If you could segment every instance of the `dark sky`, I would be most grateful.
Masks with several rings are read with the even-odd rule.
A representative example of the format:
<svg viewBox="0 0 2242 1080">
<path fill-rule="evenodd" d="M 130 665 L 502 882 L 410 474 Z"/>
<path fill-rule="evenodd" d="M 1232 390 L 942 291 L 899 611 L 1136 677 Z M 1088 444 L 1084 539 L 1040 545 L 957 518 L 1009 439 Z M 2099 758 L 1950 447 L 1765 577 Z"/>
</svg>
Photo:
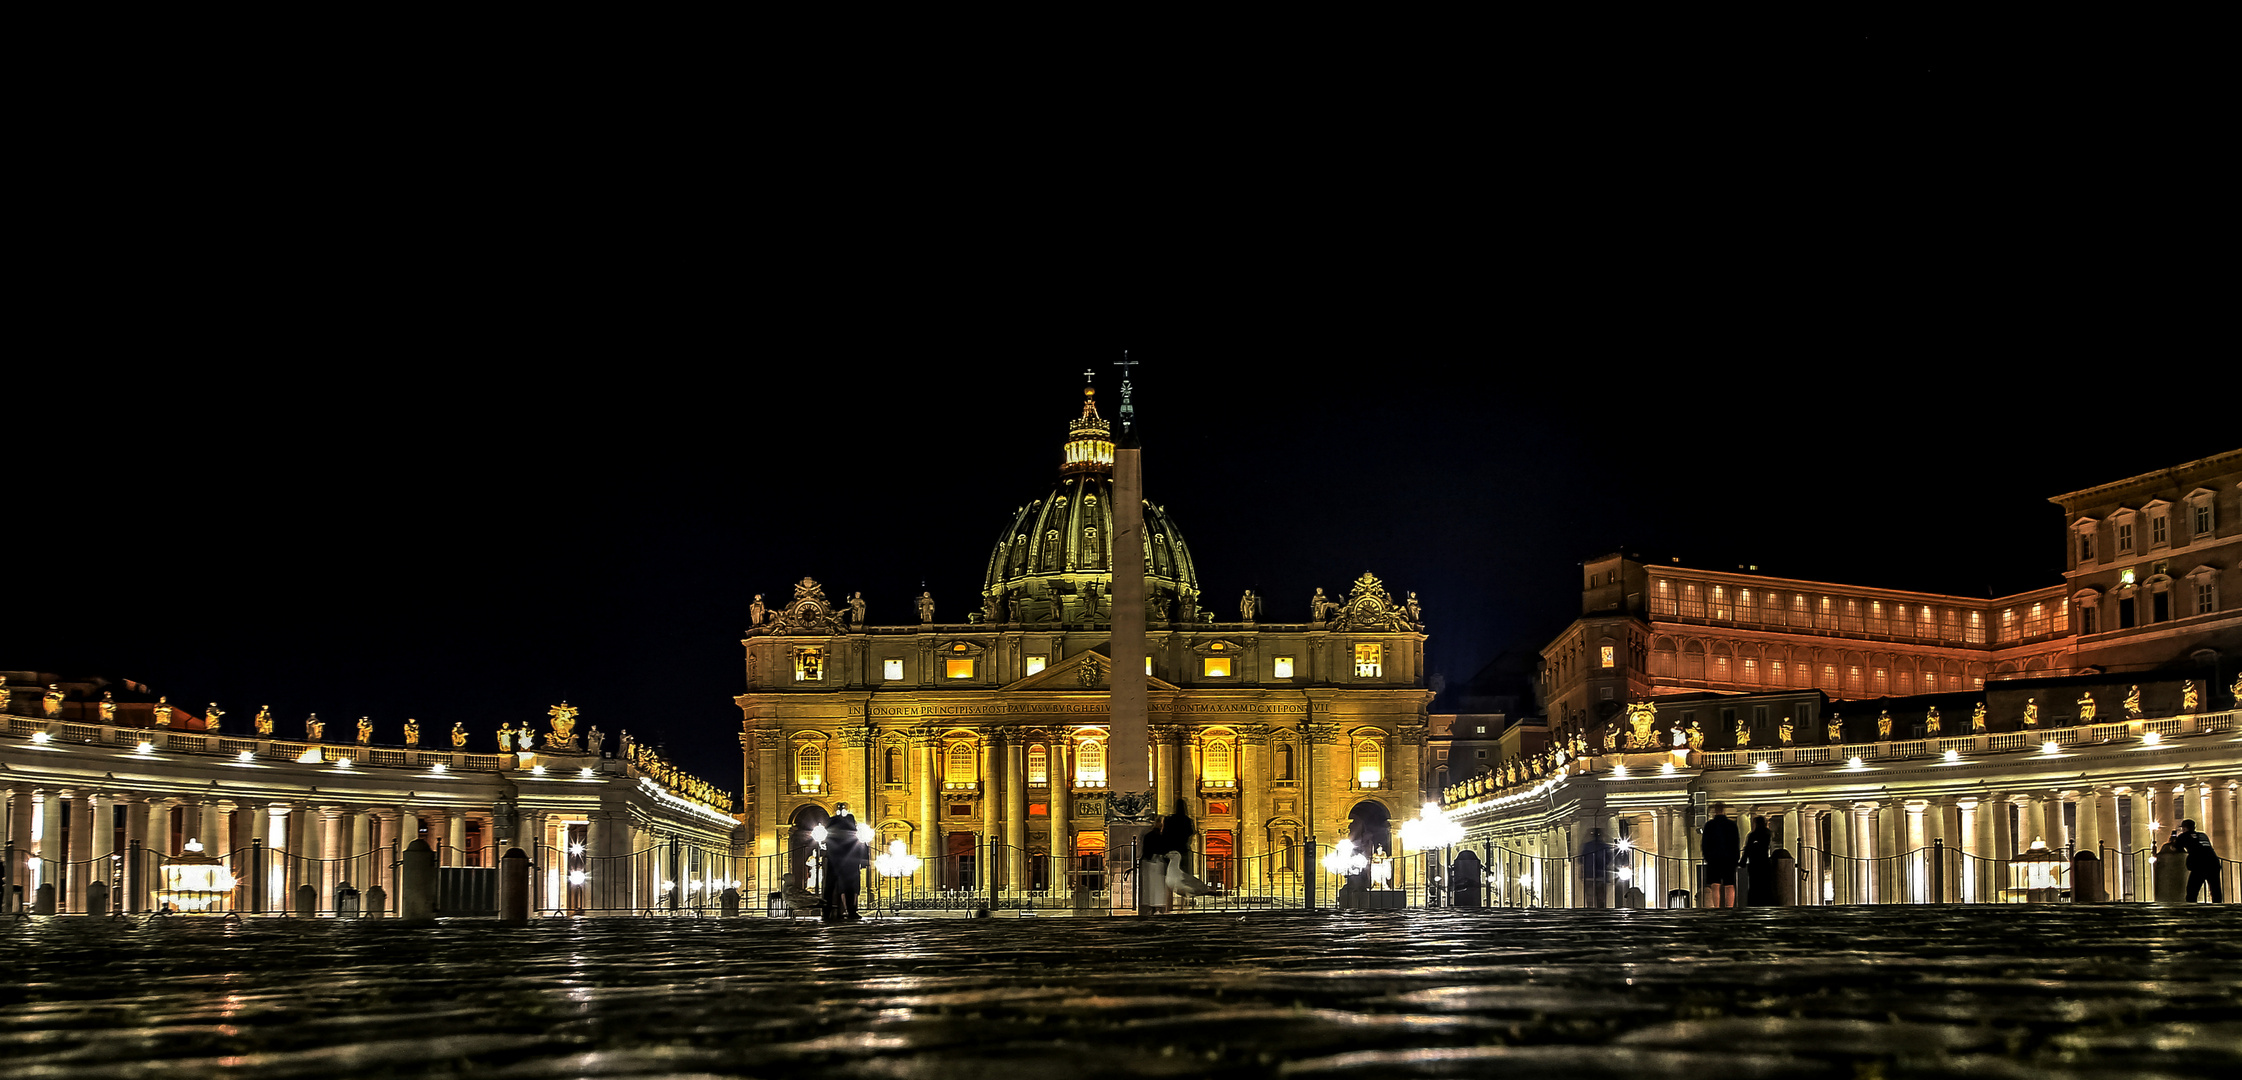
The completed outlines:
<svg viewBox="0 0 2242 1080">
<path fill-rule="evenodd" d="M 1148 486 L 1191 541 L 1216 612 L 1251 586 L 1286 620 L 1367 569 L 1425 601 L 1435 671 L 1460 681 L 1505 646 L 1545 643 L 1576 610 L 1575 562 L 1612 548 L 1847 582 L 1985 595 L 2056 582 L 2060 521 L 2046 496 L 2242 445 L 2209 406 L 2234 352 L 2201 251 L 2230 248 L 2210 109 L 2185 57 L 1904 24 L 1506 43 L 1468 65 L 1394 63 L 1387 81 L 1343 65 L 1067 109 L 1031 96 L 954 123 L 921 105 L 822 127 L 779 109 L 744 114 L 721 154 L 591 114 L 565 147 L 529 136 L 407 135 L 391 124 L 310 138 L 308 167 L 261 186 L 200 179 L 141 193 L 82 243 L 59 246 L 29 318 L 47 324 L 7 380 L 12 435 L 0 667 L 138 679 L 184 703 L 327 717 L 489 732 L 568 698 L 607 731 L 627 726 L 723 786 L 736 786 L 740 635 L 751 593 L 783 597 L 801 575 L 868 596 L 874 622 L 900 621 L 923 580 L 947 619 L 965 611 L 1008 513 L 1046 490 L 1084 367 L 1137 356 Z"/>
</svg>

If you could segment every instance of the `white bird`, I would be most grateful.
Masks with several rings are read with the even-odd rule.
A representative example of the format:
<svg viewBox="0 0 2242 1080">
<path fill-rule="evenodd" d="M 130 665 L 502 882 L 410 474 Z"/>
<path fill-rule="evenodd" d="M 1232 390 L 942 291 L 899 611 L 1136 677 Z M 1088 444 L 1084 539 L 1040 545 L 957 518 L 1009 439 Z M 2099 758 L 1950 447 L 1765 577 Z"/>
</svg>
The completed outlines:
<svg viewBox="0 0 2242 1080">
<path fill-rule="evenodd" d="M 1183 870 L 1181 866 L 1181 853 L 1170 851 L 1165 856 L 1167 867 L 1165 881 L 1166 886 L 1171 892 L 1188 896 L 1212 895 L 1220 891 L 1218 886 L 1210 885 Z"/>
</svg>

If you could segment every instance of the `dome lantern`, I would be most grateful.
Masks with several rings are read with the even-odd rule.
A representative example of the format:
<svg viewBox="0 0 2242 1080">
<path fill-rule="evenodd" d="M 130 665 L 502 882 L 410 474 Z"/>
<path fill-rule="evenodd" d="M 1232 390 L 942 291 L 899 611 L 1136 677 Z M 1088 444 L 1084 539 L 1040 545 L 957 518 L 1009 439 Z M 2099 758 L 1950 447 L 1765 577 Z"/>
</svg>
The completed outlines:
<svg viewBox="0 0 2242 1080">
<path fill-rule="evenodd" d="M 1061 470 L 1062 476 L 1083 473 L 1111 474 L 1115 450 L 1109 422 L 1100 417 L 1096 409 L 1094 387 L 1085 387 L 1082 415 L 1070 423 Z"/>
</svg>

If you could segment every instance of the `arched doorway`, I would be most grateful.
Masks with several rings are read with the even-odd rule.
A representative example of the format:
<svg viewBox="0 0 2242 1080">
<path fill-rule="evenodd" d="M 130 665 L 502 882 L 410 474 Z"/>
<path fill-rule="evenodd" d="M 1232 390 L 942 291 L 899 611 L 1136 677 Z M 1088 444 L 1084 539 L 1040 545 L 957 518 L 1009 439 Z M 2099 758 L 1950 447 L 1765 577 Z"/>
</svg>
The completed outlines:
<svg viewBox="0 0 2242 1080">
<path fill-rule="evenodd" d="M 1348 837 L 1355 845 L 1357 851 L 1367 856 L 1380 850 L 1390 854 L 1394 850 L 1390 814 L 1384 805 L 1373 800 L 1365 800 L 1353 806 L 1348 815 Z"/>
<path fill-rule="evenodd" d="M 801 887 L 814 891 L 820 887 L 820 883 L 809 871 L 811 862 L 818 849 L 812 830 L 827 823 L 829 816 L 822 808 L 814 805 L 804 805 L 793 814 L 789 832 L 788 853 L 785 872 Z"/>
</svg>

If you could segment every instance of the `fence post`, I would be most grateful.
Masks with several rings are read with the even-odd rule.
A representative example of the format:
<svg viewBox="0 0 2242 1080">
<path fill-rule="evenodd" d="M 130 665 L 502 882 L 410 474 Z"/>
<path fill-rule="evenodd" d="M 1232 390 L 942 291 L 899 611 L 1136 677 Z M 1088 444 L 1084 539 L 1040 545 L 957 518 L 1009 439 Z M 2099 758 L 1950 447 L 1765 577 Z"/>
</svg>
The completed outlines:
<svg viewBox="0 0 2242 1080">
<path fill-rule="evenodd" d="M 249 855 L 249 883 L 250 913 L 261 914 L 265 912 L 267 905 L 266 893 L 269 888 L 269 874 L 266 869 L 267 853 L 262 839 L 252 837 Z"/>
<path fill-rule="evenodd" d="M 1304 886 L 1304 909 L 1314 910 L 1316 906 L 1316 898 L 1317 872 L 1320 866 L 1317 860 L 1315 841 L 1311 838 L 1303 841 L 1304 856 L 1302 862 L 1302 870 Z"/>
<path fill-rule="evenodd" d="M 989 899 L 989 909 L 992 913 L 996 910 L 998 902 L 998 887 L 995 869 L 997 840 L 994 832 L 984 837 L 984 854 L 978 869 L 987 884 Z"/>
<path fill-rule="evenodd" d="M 529 856 L 518 847 L 509 849 L 499 861 L 498 902 L 498 915 L 500 922 L 508 924 L 526 924 L 529 918 L 531 869 Z"/>
</svg>

